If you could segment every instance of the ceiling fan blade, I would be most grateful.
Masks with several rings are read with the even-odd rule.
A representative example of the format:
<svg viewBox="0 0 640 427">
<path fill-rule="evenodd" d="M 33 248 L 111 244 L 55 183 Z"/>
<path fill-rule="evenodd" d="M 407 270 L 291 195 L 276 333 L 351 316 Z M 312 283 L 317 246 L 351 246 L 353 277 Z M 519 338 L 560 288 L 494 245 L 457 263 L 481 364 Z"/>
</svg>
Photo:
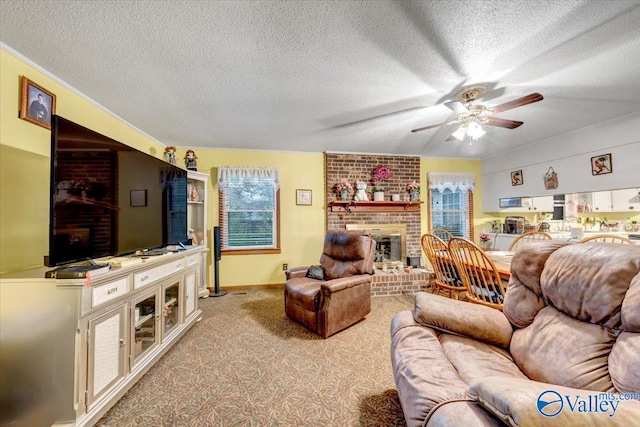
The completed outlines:
<svg viewBox="0 0 640 427">
<path fill-rule="evenodd" d="M 442 123 L 441 123 L 424 127 L 418 128 L 411 130 L 412 133 L 418 132 L 429 129 L 438 127 L 449 124 L 451 122 L 444 122 Z"/>
<path fill-rule="evenodd" d="M 494 117 L 489 117 L 485 123 L 484 121 L 484 124 L 501 127 L 509 129 L 514 129 L 522 125 L 524 123 L 521 121 L 508 120 Z"/>
<path fill-rule="evenodd" d="M 454 137 L 453 134 L 449 136 L 445 141 L 445 142 L 449 142 L 458 140 L 458 138 Z"/>
<path fill-rule="evenodd" d="M 453 111 L 457 114 L 464 114 L 469 112 L 468 108 L 462 102 L 458 101 L 448 101 L 450 102 L 445 102 L 444 105 Z"/>
<path fill-rule="evenodd" d="M 533 93 L 523 97 L 495 106 L 491 108 L 494 114 L 529 104 L 537 102 L 543 100 L 543 96 L 538 93 Z"/>
</svg>

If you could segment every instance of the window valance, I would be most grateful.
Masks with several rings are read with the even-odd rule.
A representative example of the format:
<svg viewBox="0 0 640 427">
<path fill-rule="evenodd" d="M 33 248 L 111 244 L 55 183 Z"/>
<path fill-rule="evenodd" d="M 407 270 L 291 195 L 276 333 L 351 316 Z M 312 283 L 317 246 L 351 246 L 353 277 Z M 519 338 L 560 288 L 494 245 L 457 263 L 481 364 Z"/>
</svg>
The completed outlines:
<svg viewBox="0 0 640 427">
<path fill-rule="evenodd" d="M 428 173 L 428 185 L 430 189 L 436 189 L 442 192 L 444 189 L 450 189 L 453 193 L 457 190 L 465 191 L 469 190 L 474 191 L 475 187 L 475 174 L 465 173 Z"/>
<path fill-rule="evenodd" d="M 242 178 L 251 178 L 256 179 L 271 180 L 276 190 L 280 188 L 279 172 L 279 168 L 268 168 L 246 167 L 220 167 L 218 170 L 218 176 L 217 181 L 219 188 L 227 188 L 232 180 Z"/>
</svg>

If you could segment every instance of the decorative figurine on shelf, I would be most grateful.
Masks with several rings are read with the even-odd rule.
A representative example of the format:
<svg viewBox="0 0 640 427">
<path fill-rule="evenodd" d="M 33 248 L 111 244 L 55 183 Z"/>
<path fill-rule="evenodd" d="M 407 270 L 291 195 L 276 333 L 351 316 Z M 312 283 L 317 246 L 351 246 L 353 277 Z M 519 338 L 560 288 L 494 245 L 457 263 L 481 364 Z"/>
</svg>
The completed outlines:
<svg viewBox="0 0 640 427">
<path fill-rule="evenodd" d="M 356 185 L 357 190 L 355 195 L 354 198 L 355 201 L 369 201 L 368 196 L 365 190 L 366 190 L 367 184 L 363 181 L 358 181 L 357 180 Z"/>
<path fill-rule="evenodd" d="M 190 197 L 192 202 L 198 202 L 199 200 L 199 194 L 197 189 L 196 186 L 192 186 Z"/>
<path fill-rule="evenodd" d="M 176 147 L 174 146 L 169 146 L 165 148 L 164 153 L 165 161 L 173 165 L 177 165 L 176 157 L 175 155 Z"/>
<path fill-rule="evenodd" d="M 190 149 L 186 151 L 186 154 L 184 158 L 185 162 L 186 169 L 188 170 L 197 171 L 197 157 L 194 151 Z"/>
</svg>

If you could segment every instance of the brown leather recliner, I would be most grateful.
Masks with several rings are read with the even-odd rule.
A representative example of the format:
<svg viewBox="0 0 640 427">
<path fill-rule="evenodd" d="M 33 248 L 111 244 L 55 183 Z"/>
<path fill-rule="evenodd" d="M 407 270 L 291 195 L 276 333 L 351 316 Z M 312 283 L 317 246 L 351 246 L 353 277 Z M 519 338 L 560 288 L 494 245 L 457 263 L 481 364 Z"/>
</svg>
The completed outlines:
<svg viewBox="0 0 640 427">
<path fill-rule="evenodd" d="M 371 277 L 376 249 L 376 242 L 361 231 L 329 230 L 326 234 L 320 264 L 324 269 L 324 280 L 306 277 L 310 267 L 299 267 L 286 270 L 287 280 L 285 284 L 284 299 L 285 311 L 288 316 L 309 329 L 326 338 L 364 319 L 371 309 Z"/>
</svg>

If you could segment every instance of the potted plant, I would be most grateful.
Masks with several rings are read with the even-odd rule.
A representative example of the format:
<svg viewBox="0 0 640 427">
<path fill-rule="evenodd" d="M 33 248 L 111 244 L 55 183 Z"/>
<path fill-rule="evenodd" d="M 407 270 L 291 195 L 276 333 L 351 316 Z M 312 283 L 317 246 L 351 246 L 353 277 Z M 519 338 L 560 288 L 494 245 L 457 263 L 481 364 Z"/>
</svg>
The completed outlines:
<svg viewBox="0 0 640 427">
<path fill-rule="evenodd" d="M 345 180 L 344 180 L 334 185 L 335 193 L 340 196 L 341 200 L 345 201 L 349 199 L 349 190 L 351 186 L 351 184 Z"/>
<path fill-rule="evenodd" d="M 406 188 L 407 190 L 410 194 L 410 200 L 413 201 L 419 200 L 420 184 L 416 181 L 415 180 L 408 184 Z"/>
<path fill-rule="evenodd" d="M 480 241 L 480 246 L 484 249 L 490 249 L 491 247 L 491 237 L 488 235 L 483 233 L 479 235 Z"/>
<path fill-rule="evenodd" d="M 373 169 L 371 183 L 372 183 L 373 201 L 384 201 L 384 188 L 382 185 L 383 182 L 389 179 L 393 176 L 391 172 L 391 166 L 387 165 L 380 165 Z"/>
</svg>

